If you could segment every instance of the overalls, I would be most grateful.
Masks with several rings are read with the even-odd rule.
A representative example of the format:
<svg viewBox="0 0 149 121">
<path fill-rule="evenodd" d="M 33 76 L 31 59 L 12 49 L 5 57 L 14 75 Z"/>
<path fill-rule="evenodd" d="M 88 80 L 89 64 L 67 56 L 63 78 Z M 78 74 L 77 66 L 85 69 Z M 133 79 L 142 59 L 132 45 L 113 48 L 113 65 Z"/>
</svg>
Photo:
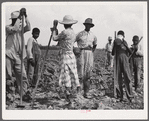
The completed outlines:
<svg viewBox="0 0 149 121">
<path fill-rule="evenodd" d="M 32 49 L 33 57 L 35 64 L 33 67 L 29 61 L 28 59 L 27 64 L 27 73 L 30 85 L 33 86 L 35 86 L 38 79 L 38 76 L 40 67 L 41 55 L 41 51 L 39 47 L 38 43 L 37 43 L 33 41 L 33 45 Z"/>
</svg>

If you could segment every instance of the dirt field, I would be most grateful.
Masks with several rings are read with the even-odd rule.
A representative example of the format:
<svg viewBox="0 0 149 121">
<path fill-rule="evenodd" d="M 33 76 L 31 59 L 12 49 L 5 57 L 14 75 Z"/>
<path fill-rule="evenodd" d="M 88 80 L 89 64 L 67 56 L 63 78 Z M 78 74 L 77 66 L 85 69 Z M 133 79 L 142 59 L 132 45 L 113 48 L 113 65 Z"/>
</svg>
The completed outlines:
<svg viewBox="0 0 149 121">
<path fill-rule="evenodd" d="M 106 55 L 104 50 L 100 49 L 97 49 L 94 54 L 94 60 L 95 66 L 91 80 L 90 93 L 91 93 L 93 97 L 91 99 L 87 99 L 82 96 L 83 95 L 83 91 L 82 90 L 82 95 L 75 95 L 77 96 L 71 98 L 71 104 L 70 104 L 66 101 L 64 97 L 65 97 L 64 92 L 63 94 L 64 88 L 60 89 L 58 85 L 58 75 L 59 71 L 58 60 L 59 62 L 58 54 L 58 50 L 49 50 L 48 56 L 46 60 L 45 69 L 44 75 L 42 80 L 40 80 L 36 94 L 33 108 L 31 105 L 31 101 L 29 102 L 23 102 L 23 105 L 25 105 L 25 108 L 19 108 L 15 107 L 19 104 L 20 100 L 20 98 L 14 87 L 14 83 L 8 84 L 11 91 L 7 91 L 7 96 L 6 109 L 11 110 L 19 110 L 17 109 L 26 110 L 78 110 L 82 109 L 89 110 L 105 110 L 126 109 L 144 109 L 143 88 L 143 66 L 142 69 L 142 73 L 141 78 L 142 84 L 141 91 L 137 93 L 136 94 L 133 90 L 134 98 L 134 99 L 132 103 L 126 102 L 121 102 L 113 97 L 113 93 L 114 85 L 113 68 L 105 68 L 105 59 Z M 72 94 L 77 94 L 76 93 L 75 89 L 72 89 Z M 45 50 L 42 50 L 43 55 L 45 54 Z M 107 89 L 104 88 L 107 86 Z"/>
</svg>

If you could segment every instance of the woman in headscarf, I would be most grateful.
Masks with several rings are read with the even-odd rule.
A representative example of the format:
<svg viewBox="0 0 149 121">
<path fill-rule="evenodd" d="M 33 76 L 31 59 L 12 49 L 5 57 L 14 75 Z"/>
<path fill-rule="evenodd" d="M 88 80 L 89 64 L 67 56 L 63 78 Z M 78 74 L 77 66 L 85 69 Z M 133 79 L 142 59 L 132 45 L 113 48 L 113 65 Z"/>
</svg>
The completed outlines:
<svg viewBox="0 0 149 121">
<path fill-rule="evenodd" d="M 72 84 L 75 84 L 77 87 L 77 92 L 80 92 L 80 85 L 78 77 L 76 62 L 76 60 L 75 56 L 73 52 L 73 48 L 76 37 L 76 36 L 73 29 L 71 27 L 72 25 L 77 23 L 77 20 L 73 20 L 72 16 L 68 15 L 66 15 L 65 17 L 64 15 L 63 21 L 58 21 L 59 23 L 64 25 L 65 30 L 64 30 L 58 35 L 56 35 L 56 31 L 54 29 L 53 34 L 53 39 L 54 41 L 58 41 L 60 48 L 61 46 L 60 63 L 60 68 L 59 85 L 61 86 L 65 86 L 66 90 L 66 98 L 69 102 L 71 92 L 70 94 Z"/>
</svg>

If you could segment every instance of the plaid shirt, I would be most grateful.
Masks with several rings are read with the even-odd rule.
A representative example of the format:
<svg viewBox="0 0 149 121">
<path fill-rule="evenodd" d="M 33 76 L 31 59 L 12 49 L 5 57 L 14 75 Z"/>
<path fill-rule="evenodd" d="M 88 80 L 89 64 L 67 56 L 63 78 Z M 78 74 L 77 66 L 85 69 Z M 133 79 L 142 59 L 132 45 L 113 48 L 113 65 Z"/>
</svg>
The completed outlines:
<svg viewBox="0 0 149 121">
<path fill-rule="evenodd" d="M 60 70 L 59 81 L 59 85 L 62 86 L 71 87 L 73 83 L 74 84 L 77 86 L 81 86 L 80 85 L 78 77 L 76 62 L 76 60 L 75 56 L 73 52 L 73 47 L 75 40 L 76 36 L 72 28 L 69 28 L 64 30 L 58 35 L 57 36 L 53 36 L 53 40 L 55 40 L 59 41 L 59 46 L 62 48 L 60 54 Z"/>
</svg>

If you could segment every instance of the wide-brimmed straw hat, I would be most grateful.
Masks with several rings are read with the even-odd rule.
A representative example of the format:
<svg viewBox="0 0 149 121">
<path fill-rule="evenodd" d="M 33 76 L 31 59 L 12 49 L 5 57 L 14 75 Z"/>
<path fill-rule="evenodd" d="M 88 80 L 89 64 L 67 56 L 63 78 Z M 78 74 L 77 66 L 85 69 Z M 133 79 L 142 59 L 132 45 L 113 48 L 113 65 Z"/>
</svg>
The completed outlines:
<svg viewBox="0 0 149 121">
<path fill-rule="evenodd" d="M 92 28 L 94 25 L 92 22 L 92 18 L 87 18 L 83 24 L 85 25 L 90 24 Z"/>
<path fill-rule="evenodd" d="M 75 24 L 79 21 L 75 20 L 73 20 L 72 16 L 68 15 L 66 15 L 64 16 L 62 22 L 61 20 L 57 21 L 61 24 Z"/>
<path fill-rule="evenodd" d="M 19 11 L 15 11 L 11 13 L 11 18 L 9 19 L 14 19 L 18 18 L 18 17 L 20 13 Z"/>
</svg>

